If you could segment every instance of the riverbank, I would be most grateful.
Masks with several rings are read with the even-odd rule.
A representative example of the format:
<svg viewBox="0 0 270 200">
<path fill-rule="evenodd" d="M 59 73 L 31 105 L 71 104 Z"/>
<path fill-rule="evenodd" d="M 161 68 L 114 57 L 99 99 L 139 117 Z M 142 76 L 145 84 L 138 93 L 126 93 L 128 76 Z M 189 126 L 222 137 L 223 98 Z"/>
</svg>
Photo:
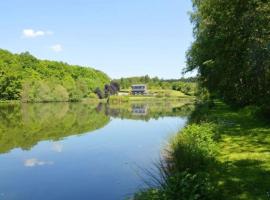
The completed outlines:
<svg viewBox="0 0 270 200">
<path fill-rule="evenodd" d="M 269 199 L 270 185 L 270 124 L 256 115 L 256 108 L 252 107 L 236 110 L 231 108 L 223 103 L 217 101 L 212 105 L 207 104 L 198 106 L 190 117 L 189 124 L 171 140 L 169 150 L 164 159 L 166 164 L 160 165 L 162 178 L 158 178 L 163 182 L 158 187 L 136 194 L 134 198 L 139 200 L 183 199 L 247 199 L 260 199 L 265 200 Z"/>
<path fill-rule="evenodd" d="M 55 103 L 72 102 L 93 103 L 104 103 L 119 104 L 130 102 L 148 103 L 155 102 L 177 102 L 179 101 L 192 102 L 195 100 L 195 96 L 192 96 L 186 95 L 179 91 L 169 90 L 151 90 L 151 93 L 148 95 L 131 95 L 127 92 L 124 96 L 122 91 L 122 94 L 121 92 L 117 95 L 111 95 L 110 97 L 106 98 L 100 99 L 93 93 L 90 95 L 88 95 L 92 97 L 83 98 L 77 101 L 52 101 L 54 100 L 46 101 L 34 101 L 30 102 L 19 100 L 0 100 L 0 104 L 10 104 L 31 103 Z"/>
</svg>

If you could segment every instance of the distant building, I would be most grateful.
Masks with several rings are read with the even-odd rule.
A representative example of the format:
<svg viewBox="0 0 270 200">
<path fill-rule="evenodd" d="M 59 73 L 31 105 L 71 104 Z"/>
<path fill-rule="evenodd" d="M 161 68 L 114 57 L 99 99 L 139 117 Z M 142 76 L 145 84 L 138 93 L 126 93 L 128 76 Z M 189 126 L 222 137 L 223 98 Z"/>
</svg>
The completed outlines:
<svg viewBox="0 0 270 200">
<path fill-rule="evenodd" d="M 132 85 L 131 88 L 132 86 L 132 91 L 131 91 L 133 95 L 139 95 L 139 94 L 143 95 L 147 94 L 147 86 L 144 84 L 138 84 L 136 85 Z"/>
</svg>

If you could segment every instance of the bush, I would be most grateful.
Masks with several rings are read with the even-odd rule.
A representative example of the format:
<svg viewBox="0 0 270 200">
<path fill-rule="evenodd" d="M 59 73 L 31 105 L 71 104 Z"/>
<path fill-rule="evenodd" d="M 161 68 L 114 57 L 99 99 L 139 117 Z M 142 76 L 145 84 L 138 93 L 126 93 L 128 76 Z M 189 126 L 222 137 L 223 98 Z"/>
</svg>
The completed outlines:
<svg viewBox="0 0 270 200">
<path fill-rule="evenodd" d="M 201 200 L 212 199 L 210 193 L 213 189 L 206 175 L 202 173 L 195 174 L 191 174 L 187 171 L 177 173 L 172 176 L 168 177 L 165 183 L 160 188 L 156 189 L 150 189 L 139 193 L 135 195 L 134 199 L 137 200 L 192 200 L 196 200 L 200 199 Z"/>
<path fill-rule="evenodd" d="M 169 151 L 169 155 L 167 159 L 170 167 L 172 171 L 184 171 L 188 169 L 192 173 L 200 171 L 204 171 L 208 166 L 213 158 L 213 156 L 216 152 L 216 148 L 215 141 L 216 135 L 214 131 L 214 125 L 209 123 L 205 123 L 200 125 L 194 124 L 190 125 L 186 127 L 177 135 L 171 140 L 170 150 Z"/>
<path fill-rule="evenodd" d="M 98 97 L 99 99 L 103 99 L 104 98 L 104 94 L 100 88 L 96 88 L 94 92 Z"/>
<path fill-rule="evenodd" d="M 151 177 L 157 183 L 158 187 L 155 189 L 152 188 L 141 192 L 135 195 L 134 200 L 141 200 L 194 200 L 198 199 L 203 200 L 217 199 L 214 185 L 215 183 L 211 181 L 209 170 L 215 163 L 214 156 L 217 151 L 215 140 L 216 136 L 215 131 L 215 126 L 210 123 L 205 123 L 201 124 L 191 124 L 186 127 L 171 140 L 170 148 L 167 155 L 165 158 L 165 165 L 161 162 L 158 166 L 161 178 Z"/>
<path fill-rule="evenodd" d="M 112 103 L 118 104 L 119 103 L 125 103 L 129 102 L 129 97 L 127 96 L 112 96 L 109 98 L 109 102 Z"/>
</svg>

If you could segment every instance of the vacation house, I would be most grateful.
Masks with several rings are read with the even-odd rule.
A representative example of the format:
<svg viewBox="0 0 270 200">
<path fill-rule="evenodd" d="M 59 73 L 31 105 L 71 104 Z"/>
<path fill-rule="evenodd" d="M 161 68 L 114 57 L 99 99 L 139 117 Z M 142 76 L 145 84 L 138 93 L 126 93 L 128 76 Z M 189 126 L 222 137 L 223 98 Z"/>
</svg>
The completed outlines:
<svg viewBox="0 0 270 200">
<path fill-rule="evenodd" d="M 131 91 L 133 95 L 139 95 L 139 94 L 143 95 L 147 94 L 147 86 L 144 84 L 138 84 L 136 85 L 132 85 L 131 88 L 132 86 L 132 91 Z"/>
</svg>

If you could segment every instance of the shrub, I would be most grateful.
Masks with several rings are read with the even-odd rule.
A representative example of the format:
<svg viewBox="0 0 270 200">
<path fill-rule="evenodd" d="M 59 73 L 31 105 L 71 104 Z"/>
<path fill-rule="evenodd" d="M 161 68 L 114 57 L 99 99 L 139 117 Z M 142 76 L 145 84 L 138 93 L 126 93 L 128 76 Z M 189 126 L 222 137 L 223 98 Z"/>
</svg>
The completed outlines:
<svg viewBox="0 0 270 200">
<path fill-rule="evenodd" d="M 100 99 L 104 98 L 104 94 L 101 90 L 100 88 L 96 88 L 94 92 L 95 92 L 95 93 L 98 97 Z"/>
<path fill-rule="evenodd" d="M 170 148 L 166 157 L 165 158 L 165 165 L 162 161 L 158 166 L 160 174 L 160 178 L 155 177 L 150 173 L 151 178 L 157 183 L 158 187 L 155 189 L 151 188 L 136 194 L 134 198 L 136 200 L 195 200 L 197 199 L 204 200 L 216 199 L 217 192 L 213 188 L 215 183 L 211 181 L 209 172 L 208 171 L 215 162 L 214 157 L 217 151 L 215 142 L 216 134 L 214 125 L 210 123 L 205 123 L 201 124 L 191 124 L 186 127 L 171 140 L 170 144 Z"/>
<path fill-rule="evenodd" d="M 167 179 L 161 187 L 157 189 L 151 189 L 143 191 L 135 195 L 134 199 L 137 200 L 188 200 L 188 199 L 192 200 L 196 200 L 200 199 L 201 200 L 212 199 L 210 192 L 212 191 L 212 187 L 206 175 L 202 173 L 195 174 L 191 174 L 187 171 L 183 171 L 185 172 L 180 172 L 168 177 Z"/>
<path fill-rule="evenodd" d="M 120 103 L 125 103 L 129 102 L 129 97 L 125 96 L 112 96 L 109 98 L 109 102 L 112 103 L 117 103 L 115 104 Z"/>
<path fill-rule="evenodd" d="M 216 152 L 216 146 L 214 140 L 216 137 L 214 130 L 214 125 L 209 123 L 205 123 L 200 125 L 196 124 L 189 125 L 186 127 L 177 135 L 172 139 L 168 156 L 167 160 L 172 171 L 184 171 L 188 169 L 191 172 L 196 172 L 205 170 L 211 162 L 213 156 Z"/>
</svg>

